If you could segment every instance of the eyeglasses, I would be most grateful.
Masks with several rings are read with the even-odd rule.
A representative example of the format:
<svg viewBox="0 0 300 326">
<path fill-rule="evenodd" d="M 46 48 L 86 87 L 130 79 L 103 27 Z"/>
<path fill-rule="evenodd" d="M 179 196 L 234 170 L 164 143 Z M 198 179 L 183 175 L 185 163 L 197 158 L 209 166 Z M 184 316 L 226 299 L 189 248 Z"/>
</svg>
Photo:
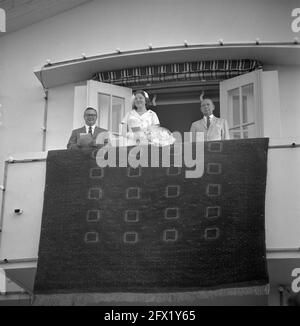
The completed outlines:
<svg viewBox="0 0 300 326">
<path fill-rule="evenodd" d="M 96 114 L 85 114 L 85 116 L 90 117 L 96 117 L 98 115 Z"/>
</svg>

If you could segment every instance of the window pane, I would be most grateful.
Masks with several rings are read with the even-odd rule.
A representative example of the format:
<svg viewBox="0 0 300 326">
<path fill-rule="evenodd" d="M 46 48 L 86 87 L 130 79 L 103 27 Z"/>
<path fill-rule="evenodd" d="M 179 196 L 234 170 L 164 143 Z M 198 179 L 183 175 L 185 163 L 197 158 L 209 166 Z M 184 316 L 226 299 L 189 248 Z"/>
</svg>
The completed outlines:
<svg viewBox="0 0 300 326">
<path fill-rule="evenodd" d="M 119 126 L 121 123 L 125 110 L 125 100 L 126 99 L 113 96 L 112 99 L 112 132 L 119 133 Z"/>
<path fill-rule="evenodd" d="M 254 102 L 254 88 L 253 84 L 247 84 L 249 85 L 242 86 L 242 114 L 243 112 L 242 122 L 245 123 L 254 122 L 254 109 L 255 111 Z"/>
<path fill-rule="evenodd" d="M 99 121 L 98 125 L 105 129 L 109 129 L 110 109 L 110 95 L 99 93 L 98 94 L 98 106 L 99 118 L 98 116 Z"/>
<path fill-rule="evenodd" d="M 241 125 L 240 124 L 240 101 L 239 88 L 238 88 L 228 91 L 228 98 L 229 118 L 229 123 L 230 127 L 237 126 Z"/>
</svg>

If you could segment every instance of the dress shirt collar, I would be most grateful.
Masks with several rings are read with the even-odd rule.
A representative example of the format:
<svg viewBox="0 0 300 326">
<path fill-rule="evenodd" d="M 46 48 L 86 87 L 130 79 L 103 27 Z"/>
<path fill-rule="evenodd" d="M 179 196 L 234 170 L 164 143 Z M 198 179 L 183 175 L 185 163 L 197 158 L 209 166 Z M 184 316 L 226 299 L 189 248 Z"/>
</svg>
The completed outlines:
<svg viewBox="0 0 300 326">
<path fill-rule="evenodd" d="M 214 116 L 212 113 L 209 117 L 210 122 L 211 122 Z M 207 117 L 205 115 L 204 117 L 205 121 L 207 121 Z"/>
<path fill-rule="evenodd" d="M 96 124 L 92 126 L 91 125 L 92 131 L 93 135 L 96 127 Z M 89 127 L 91 126 L 85 125 L 86 133 L 89 133 Z"/>
</svg>

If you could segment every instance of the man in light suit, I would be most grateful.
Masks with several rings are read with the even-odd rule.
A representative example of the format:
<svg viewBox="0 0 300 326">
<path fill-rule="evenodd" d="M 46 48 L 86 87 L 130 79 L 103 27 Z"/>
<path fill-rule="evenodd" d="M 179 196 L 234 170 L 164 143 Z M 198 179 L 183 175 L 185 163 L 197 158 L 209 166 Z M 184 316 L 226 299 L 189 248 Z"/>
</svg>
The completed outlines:
<svg viewBox="0 0 300 326">
<path fill-rule="evenodd" d="M 107 130 L 100 128 L 96 125 L 97 118 L 98 116 L 97 112 L 94 108 L 88 107 L 84 112 L 85 125 L 81 128 L 73 130 L 67 146 L 68 149 L 75 149 L 90 148 L 97 147 L 96 141 L 97 137 L 100 133 L 106 133 Z"/>
<path fill-rule="evenodd" d="M 213 114 L 215 107 L 211 99 L 206 99 L 201 102 L 201 111 L 204 115 L 203 119 L 193 122 L 192 127 L 191 125 L 190 131 L 192 134 L 192 138 L 195 142 L 197 132 L 204 132 L 204 141 L 213 141 L 230 139 L 228 124 L 225 119 L 215 117 Z"/>
</svg>

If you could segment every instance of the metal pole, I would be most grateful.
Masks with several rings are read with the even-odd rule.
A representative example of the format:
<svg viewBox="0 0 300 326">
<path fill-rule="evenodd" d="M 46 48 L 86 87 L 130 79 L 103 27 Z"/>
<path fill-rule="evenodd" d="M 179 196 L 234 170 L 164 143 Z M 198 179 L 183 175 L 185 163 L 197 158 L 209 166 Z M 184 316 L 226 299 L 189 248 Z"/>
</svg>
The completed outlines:
<svg viewBox="0 0 300 326">
<path fill-rule="evenodd" d="M 300 144 L 293 143 L 289 145 L 279 145 L 269 146 L 269 149 L 276 149 L 291 148 L 299 148 L 300 146 Z"/>
<path fill-rule="evenodd" d="M 299 252 L 300 254 L 300 248 L 268 248 L 265 250 L 269 253 L 275 252 L 273 253 L 279 252 L 277 253 L 283 252 L 281 253 L 290 252 L 288 253 L 293 252 Z"/>
<path fill-rule="evenodd" d="M 9 162 L 5 161 L 4 172 L 4 180 L 3 187 L 2 202 L 1 206 L 0 223 L 0 234 L 2 231 L 3 224 L 4 214 L 5 198 L 7 182 L 8 167 L 8 163 Z"/>
<path fill-rule="evenodd" d="M 25 258 L 23 259 L 16 259 L 8 260 L 10 259 L 5 259 L 1 261 L 0 260 L 0 264 L 7 264 L 24 263 L 33 263 L 38 262 L 38 258 Z"/>
<path fill-rule="evenodd" d="M 39 159 L 25 159 L 17 160 L 11 159 L 13 160 L 5 161 L 9 164 L 24 163 L 44 162 L 46 162 L 47 159 L 46 158 L 43 158 Z"/>
<path fill-rule="evenodd" d="M 47 129 L 48 111 L 48 95 L 49 93 L 47 89 L 45 89 L 45 93 L 44 100 L 45 98 L 44 113 L 44 122 L 42 130 L 43 130 L 43 138 L 42 151 L 46 151 L 46 147 L 47 133 Z"/>
</svg>

